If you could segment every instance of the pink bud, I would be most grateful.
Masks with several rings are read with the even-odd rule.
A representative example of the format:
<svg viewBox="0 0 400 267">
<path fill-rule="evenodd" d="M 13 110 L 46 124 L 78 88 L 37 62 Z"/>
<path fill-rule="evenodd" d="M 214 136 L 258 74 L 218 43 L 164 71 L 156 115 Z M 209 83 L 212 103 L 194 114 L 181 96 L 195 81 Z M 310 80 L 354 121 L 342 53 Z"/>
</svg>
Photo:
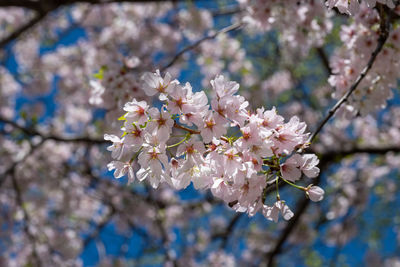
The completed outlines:
<svg viewBox="0 0 400 267">
<path fill-rule="evenodd" d="M 312 201 L 317 202 L 322 200 L 324 196 L 324 192 L 325 193 L 323 189 L 317 186 L 311 186 L 306 192 L 307 195 Z"/>
</svg>

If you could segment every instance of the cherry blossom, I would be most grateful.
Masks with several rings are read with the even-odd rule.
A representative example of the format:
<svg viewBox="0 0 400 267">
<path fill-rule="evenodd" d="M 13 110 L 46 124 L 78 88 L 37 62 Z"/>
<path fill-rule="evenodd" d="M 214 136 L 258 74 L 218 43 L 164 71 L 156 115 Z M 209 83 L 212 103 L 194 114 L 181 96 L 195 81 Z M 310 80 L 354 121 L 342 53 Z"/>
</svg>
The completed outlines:
<svg viewBox="0 0 400 267">
<path fill-rule="evenodd" d="M 256 114 L 252 114 L 247 108 L 247 102 L 242 96 L 238 95 L 239 83 L 227 80 L 223 75 L 219 75 L 210 82 L 212 89 L 210 107 L 204 100 L 204 93 L 194 98 L 191 85 L 187 83 L 183 86 L 174 79 L 174 91 L 164 90 L 159 91 L 166 103 L 160 108 L 148 107 L 146 102 L 134 100 L 125 104 L 124 110 L 129 112 L 120 118 L 124 121 L 123 134 L 124 142 L 106 135 L 106 138 L 132 152 L 131 161 L 137 157 L 140 168 L 136 175 L 140 181 L 147 179 L 155 189 L 164 181 L 177 189 L 186 188 L 192 181 L 196 189 L 210 189 L 213 194 L 228 203 L 235 203 L 231 206 L 237 211 L 253 215 L 264 206 L 263 212 L 266 217 L 276 222 L 280 212 L 286 221 L 294 215 L 277 193 L 277 202 L 270 208 L 265 206 L 263 193 L 267 184 L 274 176 L 300 189 L 306 189 L 290 183 L 300 179 L 302 171 L 307 177 L 315 177 L 319 174 L 318 159 L 314 154 L 296 154 L 289 156 L 293 151 L 306 145 L 308 135 L 305 131 L 306 125 L 294 116 L 286 124 L 283 117 L 279 116 L 274 108 L 270 110 L 258 109 Z M 199 106 L 202 112 L 198 114 L 199 123 L 179 124 L 186 121 L 176 121 L 180 116 L 196 111 Z M 156 73 L 144 73 L 144 82 L 153 86 L 154 82 L 162 84 L 161 76 L 158 70 Z M 175 134 L 174 128 L 186 132 L 183 139 L 174 144 L 169 145 L 171 136 Z M 238 135 L 226 136 L 231 127 L 239 127 Z M 314 187 L 308 192 L 314 200 L 318 192 Z M 119 166 L 114 174 L 117 179 L 124 173 Z M 172 78 L 167 72 L 167 84 Z M 280 158 L 287 160 L 281 165 Z M 175 153 L 170 150 L 177 146 Z M 171 156 L 167 156 L 167 151 Z"/>
<path fill-rule="evenodd" d="M 398 263 L 398 259 L 384 251 L 384 240 L 376 235 L 375 227 L 379 224 L 380 233 L 390 229 L 390 243 L 400 241 L 400 231 L 396 216 L 384 216 L 398 206 L 399 171 L 400 117 L 398 88 L 400 42 L 399 1 L 387 0 L 268 1 L 260 0 L 212 1 L 149 1 L 130 3 L 126 1 L 20 1 L 2 1 L 0 12 L 0 206 L 2 217 L 0 266 L 46 266 L 129 265 L 203 266 L 302 265 L 319 261 L 323 265 L 340 250 L 338 262 L 349 265 L 353 261 L 389 266 Z M 370 240 L 375 245 L 349 259 L 348 242 L 353 240 L 358 243 Z M 321 244 L 335 248 L 318 250 Z M 95 254 L 93 262 L 86 258 Z"/>
<path fill-rule="evenodd" d="M 322 200 L 324 196 L 324 190 L 321 188 L 317 186 L 312 186 L 306 190 L 306 193 L 307 195 L 312 201 L 317 202 Z"/>
</svg>

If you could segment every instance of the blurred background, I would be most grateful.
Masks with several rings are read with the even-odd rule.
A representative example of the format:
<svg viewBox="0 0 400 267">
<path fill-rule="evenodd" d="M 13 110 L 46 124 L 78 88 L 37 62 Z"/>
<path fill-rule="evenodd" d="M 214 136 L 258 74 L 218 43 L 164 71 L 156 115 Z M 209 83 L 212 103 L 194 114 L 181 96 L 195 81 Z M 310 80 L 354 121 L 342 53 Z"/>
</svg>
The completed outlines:
<svg viewBox="0 0 400 267">
<path fill-rule="evenodd" d="M 307 132 L 312 132 L 341 94 L 333 89 L 328 80 L 341 65 L 333 58 L 353 51 L 346 38 L 346 30 L 350 31 L 360 19 L 340 13 L 337 9 L 328 10 L 323 1 L 272 1 L 264 13 L 268 20 L 259 20 L 256 3 L 252 7 L 250 1 L 190 1 L 0 0 L 0 266 L 294 266 L 400 266 L 400 221 L 399 204 L 400 128 L 399 85 L 388 87 L 389 95 L 373 95 L 379 103 L 365 102 L 361 108 L 354 110 L 348 104 L 327 124 L 311 147 L 320 159 L 321 174 L 315 181 L 304 177 L 300 184 L 318 184 L 325 189 L 325 200 L 312 204 L 302 193 L 284 186 L 280 191 L 296 216 L 289 221 L 270 222 L 261 213 L 252 217 L 236 212 L 209 192 L 195 190 L 192 185 L 178 192 L 164 183 L 154 190 L 145 181 L 129 183 L 126 177 L 117 180 L 106 168 L 112 157 L 106 149 L 110 143 L 102 139 L 105 133 L 120 135 L 122 106 L 133 98 L 142 99 L 159 106 L 158 100 L 146 96 L 141 89 L 140 77 L 144 71 L 167 71 L 182 83 L 190 82 L 194 91 L 210 91 L 210 80 L 220 73 L 240 84 L 240 92 L 250 103 L 250 109 L 275 107 L 286 120 L 295 115 L 308 124 Z M 393 65 L 380 64 L 374 67 L 391 69 L 398 74 L 400 67 L 397 60 Z M 390 30 L 399 32 L 399 20 L 394 16 Z M 392 34 L 388 46 L 398 46 Z M 272 193 L 266 197 L 271 204 L 276 195 Z M 366 63 L 360 63 L 360 71 Z"/>
</svg>

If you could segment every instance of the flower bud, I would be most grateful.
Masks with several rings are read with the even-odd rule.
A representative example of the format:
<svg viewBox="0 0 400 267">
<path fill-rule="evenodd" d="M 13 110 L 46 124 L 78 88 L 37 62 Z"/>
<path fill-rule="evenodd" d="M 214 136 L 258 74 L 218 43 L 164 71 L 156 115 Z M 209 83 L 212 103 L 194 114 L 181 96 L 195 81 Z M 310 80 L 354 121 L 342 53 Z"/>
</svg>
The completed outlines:
<svg viewBox="0 0 400 267">
<path fill-rule="evenodd" d="M 324 196 L 324 192 L 325 193 L 323 189 L 317 186 L 311 186 L 311 187 L 307 189 L 306 194 L 310 199 L 312 201 L 317 202 L 322 200 Z"/>
</svg>

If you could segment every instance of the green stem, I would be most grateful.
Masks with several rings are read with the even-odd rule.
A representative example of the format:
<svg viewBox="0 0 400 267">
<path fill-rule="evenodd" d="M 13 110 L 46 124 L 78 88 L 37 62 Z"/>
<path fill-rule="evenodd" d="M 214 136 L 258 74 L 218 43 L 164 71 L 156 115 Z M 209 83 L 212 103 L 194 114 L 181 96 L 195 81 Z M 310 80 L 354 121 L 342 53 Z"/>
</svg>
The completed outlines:
<svg viewBox="0 0 400 267">
<path fill-rule="evenodd" d="M 279 179 L 276 179 L 276 188 L 277 196 L 277 200 L 280 200 L 279 187 Z"/>
<path fill-rule="evenodd" d="M 188 135 L 186 135 L 184 139 L 183 139 L 177 143 L 166 147 L 169 148 L 167 149 L 172 148 L 181 144 L 187 140 L 189 139 L 190 135 L 189 133 Z"/>
<path fill-rule="evenodd" d="M 137 158 L 141 151 L 143 147 L 142 145 L 140 148 L 134 155 L 130 160 L 129 162 L 130 164 Z"/>
<path fill-rule="evenodd" d="M 297 185 L 287 180 L 282 177 L 278 177 L 280 178 L 287 183 L 292 186 L 296 188 L 304 191 L 305 189 L 304 187 L 300 186 Z"/>
</svg>

